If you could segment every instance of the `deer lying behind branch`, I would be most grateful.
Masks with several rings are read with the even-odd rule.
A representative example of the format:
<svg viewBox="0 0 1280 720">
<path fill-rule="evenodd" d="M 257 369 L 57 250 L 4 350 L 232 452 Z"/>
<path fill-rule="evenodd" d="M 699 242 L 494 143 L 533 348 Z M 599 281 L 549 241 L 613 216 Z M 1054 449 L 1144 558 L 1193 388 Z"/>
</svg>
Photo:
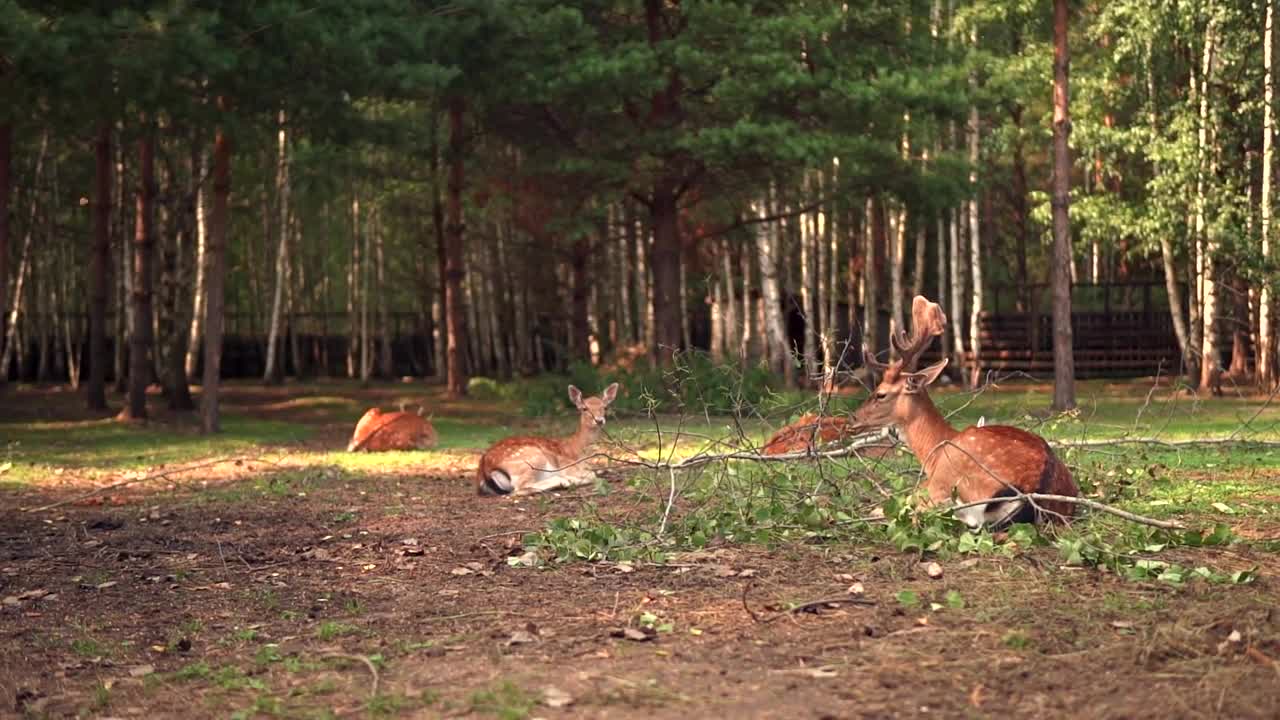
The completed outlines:
<svg viewBox="0 0 1280 720">
<path fill-rule="evenodd" d="M 435 446 L 437 439 L 436 432 L 430 421 L 422 417 L 422 407 L 417 414 L 404 411 L 385 413 L 375 407 L 368 410 L 358 422 L 347 448 L 348 452 L 426 449 Z"/>
<path fill-rule="evenodd" d="M 813 451 L 826 445 L 839 443 L 853 438 L 866 430 L 850 422 L 848 418 L 837 415 L 821 416 L 811 413 L 807 413 L 780 429 L 770 437 L 761 450 L 762 454 L 768 456 Z M 860 454 L 867 457 L 880 457 L 892 450 L 892 441 L 887 440 L 882 444 L 870 445 L 860 450 Z"/>
<path fill-rule="evenodd" d="M 927 394 L 927 386 L 936 380 L 949 361 L 945 359 L 918 371 L 919 356 L 946 327 L 946 318 L 939 306 L 918 295 L 912 305 L 912 334 L 909 339 L 901 330 L 890 339 L 900 358 L 887 364 L 878 361 L 870 348 L 863 347 L 866 366 L 883 377 L 866 402 L 853 414 L 855 424 L 873 427 L 896 425 L 925 470 L 929 505 L 947 502 L 955 491 L 962 504 L 990 499 L 998 501 L 957 511 L 957 517 L 973 528 L 985 524 L 998 527 L 1014 522 L 1030 522 L 1048 519 L 1067 521 L 1075 507 L 1069 503 L 1040 501 L 1037 507 L 1025 499 L 1016 498 L 1021 492 L 1078 496 L 1079 492 L 1068 468 L 1059 460 L 1043 438 L 1019 428 L 995 425 L 981 425 L 957 431 L 943 418 Z"/>
<path fill-rule="evenodd" d="M 491 446 L 481 457 L 476 477 L 478 493 L 484 495 L 529 494 L 592 483 L 597 475 L 583 462 L 588 449 L 598 438 L 606 422 L 606 410 L 616 397 L 619 385 L 615 383 L 607 387 L 599 397 L 584 397 L 577 387 L 570 385 L 568 391 L 570 399 L 580 412 L 579 427 L 573 435 L 562 439 L 522 436 L 506 438 Z"/>
</svg>

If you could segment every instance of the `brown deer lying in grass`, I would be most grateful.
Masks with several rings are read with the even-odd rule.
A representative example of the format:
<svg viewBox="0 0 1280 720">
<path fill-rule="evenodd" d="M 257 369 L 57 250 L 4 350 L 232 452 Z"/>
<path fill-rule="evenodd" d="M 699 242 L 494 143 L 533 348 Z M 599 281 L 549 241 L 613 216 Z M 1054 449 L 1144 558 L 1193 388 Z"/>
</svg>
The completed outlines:
<svg viewBox="0 0 1280 720">
<path fill-rule="evenodd" d="M 998 527 L 1014 522 L 1032 522 L 1047 519 L 1066 521 L 1073 513 L 1074 505 L 1063 502 L 1040 501 L 1034 504 L 1017 496 L 1021 493 L 1039 493 L 1078 497 L 1079 491 L 1067 466 L 1059 460 L 1043 438 L 1018 428 L 993 424 L 956 431 L 939 412 L 927 394 L 927 386 L 935 381 L 947 364 L 946 358 L 922 370 L 916 370 L 920 355 L 944 329 L 947 321 L 940 307 L 921 296 L 914 297 L 912 310 L 913 334 L 909 339 L 901 330 L 891 340 L 900 358 L 887 364 L 879 362 L 869 348 L 863 347 L 866 366 L 883 377 L 869 398 L 854 414 L 853 421 L 861 427 L 897 426 L 924 469 L 929 504 L 946 503 L 955 492 L 962 504 L 990 499 L 997 501 L 957 511 L 957 517 L 973 528 L 985 524 Z"/>
<path fill-rule="evenodd" d="M 817 447 L 850 439 L 866 430 L 850 422 L 848 418 L 836 415 L 828 416 L 819 416 L 812 413 L 806 413 L 772 435 L 761 450 L 763 455 L 780 455 L 815 450 L 815 436 Z M 860 454 L 869 457 L 881 457 L 892 449 L 892 443 L 887 440 L 882 444 L 870 445 L 860 450 Z"/>
<path fill-rule="evenodd" d="M 384 413 L 379 408 L 371 408 L 359 420 L 347 448 L 348 452 L 376 452 L 392 450 L 402 450 L 425 449 L 436 446 L 437 434 L 431 423 L 421 416 L 422 409 L 416 414 L 402 411 L 398 412 Z"/>
<path fill-rule="evenodd" d="M 528 436 L 517 436 L 504 439 L 491 446 L 481 457 L 476 478 L 478 493 L 484 495 L 528 494 L 593 483 L 597 475 L 584 462 L 588 448 L 597 440 L 606 422 L 606 411 L 617 395 L 618 383 L 608 386 L 600 396 L 584 398 L 578 389 L 570 384 L 568 391 L 570 399 L 580 412 L 579 426 L 576 432 L 567 438 L 557 439 Z"/>
</svg>

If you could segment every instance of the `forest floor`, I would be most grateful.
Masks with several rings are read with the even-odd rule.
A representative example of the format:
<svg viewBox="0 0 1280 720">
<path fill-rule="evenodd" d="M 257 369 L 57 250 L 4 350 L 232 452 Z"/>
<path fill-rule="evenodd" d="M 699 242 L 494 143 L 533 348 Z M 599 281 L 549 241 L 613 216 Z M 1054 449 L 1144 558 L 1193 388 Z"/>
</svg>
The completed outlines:
<svg viewBox="0 0 1280 720">
<path fill-rule="evenodd" d="M 1159 466 L 1164 485 L 1138 485 L 1134 508 L 1201 526 L 1227 522 L 1242 539 L 1228 546 L 1178 549 L 1180 561 L 1257 576 L 1253 583 L 1134 581 L 1096 567 L 1065 566 L 1054 547 L 1035 547 L 1013 555 L 931 555 L 901 552 L 889 543 L 712 544 L 661 562 L 575 562 L 523 568 L 521 536 L 587 507 L 623 523 L 651 501 L 646 491 L 614 467 L 606 496 L 591 488 L 522 500 L 477 498 L 471 476 L 479 450 L 513 429 L 546 428 L 548 423 L 517 420 L 502 403 L 444 402 L 430 386 L 313 384 L 272 389 L 233 383 L 226 394 L 227 432 L 213 441 L 196 434 L 193 419 L 160 410 L 147 425 L 126 425 L 81 411 L 81 397 L 60 388 L 7 388 L 0 400 L 0 717 L 429 717 L 564 718 L 731 717 L 792 718 L 909 717 L 1274 718 L 1280 715 L 1280 449 L 1211 449 Z M 1098 433 L 1122 434 L 1144 412 L 1164 423 L 1165 438 L 1223 436 L 1242 426 L 1277 441 L 1280 410 L 1253 396 L 1153 406 L 1148 384 L 1083 384 L 1082 405 Z M 442 439 L 436 451 L 354 456 L 339 452 L 363 407 L 400 401 L 426 399 Z M 1044 403 L 1043 387 L 1014 386 L 981 395 L 960 414 L 992 421 Z M 83 497 L 108 484 L 206 461 L 196 468 Z M 1080 470 L 1104 479 L 1126 469 L 1106 455 Z M 639 433 L 645 420 L 618 423 Z"/>
</svg>

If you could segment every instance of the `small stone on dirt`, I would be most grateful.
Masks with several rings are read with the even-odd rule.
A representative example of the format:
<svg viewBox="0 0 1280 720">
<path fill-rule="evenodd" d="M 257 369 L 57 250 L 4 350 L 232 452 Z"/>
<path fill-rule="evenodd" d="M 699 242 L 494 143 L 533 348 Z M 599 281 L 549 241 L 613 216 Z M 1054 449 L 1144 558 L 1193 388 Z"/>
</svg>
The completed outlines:
<svg viewBox="0 0 1280 720">
<path fill-rule="evenodd" d="M 561 708 L 573 704 L 574 698 L 565 691 L 553 686 L 550 686 L 544 689 L 543 694 L 542 703 L 546 706 L 552 708 Z"/>
<path fill-rule="evenodd" d="M 148 664 L 133 667 L 128 670 L 130 677 L 139 678 L 155 673 L 155 666 Z"/>
<path fill-rule="evenodd" d="M 647 628 L 641 629 L 630 627 L 615 629 L 609 634 L 614 637 L 639 642 L 644 642 L 653 640 L 656 636 L 656 631 Z"/>
<path fill-rule="evenodd" d="M 457 567 L 450 571 L 451 575 L 458 576 L 463 576 L 470 575 L 474 574 L 474 571 L 466 567 Z"/>
<path fill-rule="evenodd" d="M 527 630 L 515 630 L 504 644 L 508 646 L 524 644 L 529 644 L 537 642 L 537 638 L 535 634 Z"/>
<path fill-rule="evenodd" d="M 943 568 L 938 562 L 930 562 L 926 567 L 926 573 L 930 578 L 935 579 L 942 577 L 943 573 Z"/>
<path fill-rule="evenodd" d="M 853 582 L 847 589 L 847 593 L 851 595 L 855 595 L 859 596 L 865 594 L 865 589 L 862 582 Z"/>
</svg>

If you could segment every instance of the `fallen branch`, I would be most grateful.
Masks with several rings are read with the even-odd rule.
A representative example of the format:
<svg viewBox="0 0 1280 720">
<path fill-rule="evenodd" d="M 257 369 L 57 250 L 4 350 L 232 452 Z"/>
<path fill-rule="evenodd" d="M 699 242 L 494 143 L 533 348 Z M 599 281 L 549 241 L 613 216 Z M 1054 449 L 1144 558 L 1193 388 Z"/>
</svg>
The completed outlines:
<svg viewBox="0 0 1280 720">
<path fill-rule="evenodd" d="M 1095 510 L 1113 515 L 1135 523 L 1170 530 L 1188 530 L 1188 527 L 1176 521 L 1160 520 L 1140 515 L 1092 500 L 1084 498 L 1053 494 L 1033 493 L 1019 493 L 1015 495 L 992 498 L 946 507 L 947 512 L 989 504 L 993 502 L 1006 502 L 1018 499 L 1026 499 L 1032 501 L 1058 501 L 1088 507 Z"/>
<path fill-rule="evenodd" d="M 859 450 L 885 441 L 890 438 L 889 428 L 883 428 L 874 432 L 857 435 L 848 443 L 831 451 L 800 451 L 791 453 L 774 455 L 763 455 L 757 452 L 738 451 L 720 454 L 697 454 L 678 462 L 652 462 L 619 458 L 609 458 L 616 462 L 638 466 L 653 470 L 681 471 L 715 462 L 735 460 L 762 462 L 784 462 L 801 459 L 829 459 L 846 457 L 858 454 Z"/>
<path fill-rule="evenodd" d="M 324 654 L 320 657 L 330 658 L 344 659 L 363 663 L 372 675 L 372 681 L 370 697 L 378 697 L 378 692 L 380 679 L 380 675 L 376 666 L 368 656 L 336 652 L 329 652 Z"/>
<path fill-rule="evenodd" d="M 843 604 L 848 605 L 871 606 L 877 605 L 874 601 L 864 598 L 852 597 L 845 595 L 805 602 L 762 619 L 756 612 L 751 609 L 747 601 L 747 595 L 753 584 L 744 584 L 741 599 L 744 609 L 754 622 L 760 624 L 767 624 L 785 616 L 826 606 Z"/>
<path fill-rule="evenodd" d="M 42 512 L 85 500 L 100 494 L 124 487 L 160 479 L 187 472 L 230 462 L 268 462 L 261 456 L 238 456 L 229 458 L 221 458 L 166 470 L 161 472 L 149 474 L 142 477 L 131 478 L 100 487 L 80 495 L 38 507 L 26 509 L 28 513 Z"/>
<path fill-rule="evenodd" d="M 1253 446 L 1273 448 L 1280 447 L 1280 441 L 1243 439 L 1238 437 L 1230 436 L 1223 438 L 1211 438 L 1175 441 L 1168 441 L 1155 438 L 1123 438 L 1071 441 L 1050 441 L 1051 446 L 1058 448 L 1084 448 L 1126 445 L 1150 445 L 1174 449 L 1179 448 L 1201 446 L 1223 446 L 1228 445 Z"/>
</svg>

